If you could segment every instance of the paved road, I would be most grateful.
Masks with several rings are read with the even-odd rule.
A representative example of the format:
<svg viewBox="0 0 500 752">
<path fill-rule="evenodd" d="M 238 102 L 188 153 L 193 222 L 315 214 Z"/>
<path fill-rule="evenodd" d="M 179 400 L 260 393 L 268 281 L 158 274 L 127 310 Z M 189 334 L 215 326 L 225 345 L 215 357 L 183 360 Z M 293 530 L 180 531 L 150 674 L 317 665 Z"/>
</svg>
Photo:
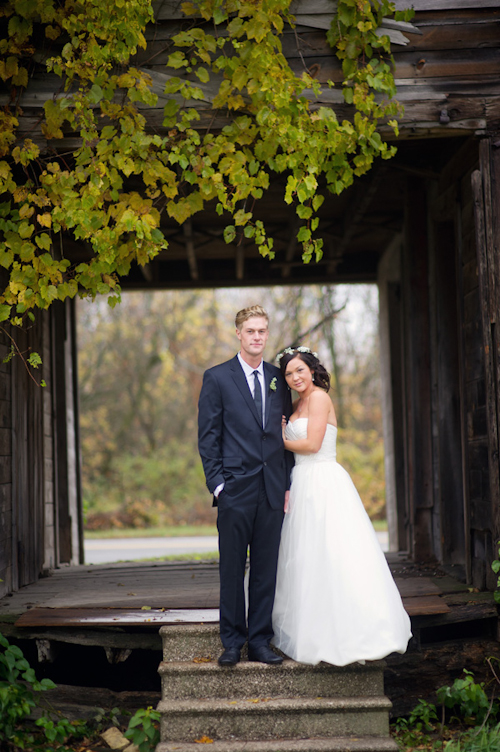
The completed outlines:
<svg viewBox="0 0 500 752">
<path fill-rule="evenodd" d="M 85 563 L 90 564 L 97 564 L 153 558 L 178 554 L 200 554 L 217 551 L 217 536 L 177 537 L 126 538 L 92 539 L 85 540 Z"/>
<path fill-rule="evenodd" d="M 85 540 L 85 563 L 90 564 L 96 564 L 111 563 L 119 561 L 130 561 L 179 554 L 202 554 L 217 551 L 217 536 L 212 536 L 199 537 L 147 538 L 125 538 L 95 539 Z M 384 551 L 388 549 L 388 532 L 378 532 L 377 536 Z"/>
</svg>

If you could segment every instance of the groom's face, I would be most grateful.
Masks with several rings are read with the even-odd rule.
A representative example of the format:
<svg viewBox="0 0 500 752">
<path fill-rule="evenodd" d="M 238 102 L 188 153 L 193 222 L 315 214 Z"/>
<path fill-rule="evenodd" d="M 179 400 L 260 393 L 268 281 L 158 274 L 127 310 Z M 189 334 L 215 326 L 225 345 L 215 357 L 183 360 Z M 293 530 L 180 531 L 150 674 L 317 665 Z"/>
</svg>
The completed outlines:
<svg viewBox="0 0 500 752">
<path fill-rule="evenodd" d="M 265 348 L 269 335 L 268 322 L 265 317 L 251 317 L 242 324 L 240 329 L 236 329 L 236 333 L 241 344 L 241 350 L 242 354 L 254 358 L 261 356 Z"/>
</svg>

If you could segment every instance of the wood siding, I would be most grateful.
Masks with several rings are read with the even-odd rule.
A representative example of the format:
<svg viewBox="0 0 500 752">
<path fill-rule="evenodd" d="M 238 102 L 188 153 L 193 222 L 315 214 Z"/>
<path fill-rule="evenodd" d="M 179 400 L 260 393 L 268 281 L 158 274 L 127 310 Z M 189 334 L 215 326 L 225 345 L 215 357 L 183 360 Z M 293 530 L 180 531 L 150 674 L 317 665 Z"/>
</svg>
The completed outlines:
<svg viewBox="0 0 500 752">
<path fill-rule="evenodd" d="M 81 497 L 79 487 L 79 471 L 76 464 L 78 454 L 77 423 L 75 416 L 75 384 L 72 376 L 74 353 L 72 329 L 73 303 L 53 306 L 50 312 L 38 312 L 36 324 L 24 330 L 0 331 L 0 359 L 5 358 L 10 350 L 10 334 L 25 357 L 31 352 L 37 352 L 42 356 L 42 368 L 29 371 L 19 354 L 8 363 L 0 362 L 0 579 L 0 596 L 37 580 L 42 574 L 63 562 L 79 563 L 82 557 L 81 540 Z M 65 449 L 60 455 L 53 451 L 57 435 L 63 435 Z M 57 338 L 57 321 L 69 324 L 66 337 Z M 63 366 L 59 373 L 54 367 L 55 360 L 62 360 Z M 58 410 L 61 392 L 64 396 L 64 408 Z M 45 388 L 39 385 L 42 378 L 46 381 Z"/>
</svg>

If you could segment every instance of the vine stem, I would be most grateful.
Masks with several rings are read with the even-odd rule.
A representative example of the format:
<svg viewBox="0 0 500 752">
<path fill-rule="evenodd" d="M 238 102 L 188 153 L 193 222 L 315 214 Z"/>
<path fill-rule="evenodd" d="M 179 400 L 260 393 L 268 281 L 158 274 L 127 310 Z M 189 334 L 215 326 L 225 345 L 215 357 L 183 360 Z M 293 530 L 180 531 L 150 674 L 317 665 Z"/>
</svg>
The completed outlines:
<svg viewBox="0 0 500 752">
<path fill-rule="evenodd" d="M 35 378 L 31 372 L 28 364 L 24 355 L 21 351 L 15 340 L 7 330 L 2 326 L 0 326 L 0 330 L 9 338 L 13 346 L 17 353 L 20 357 L 26 369 L 29 376 L 37 386 L 41 386 L 40 385 Z"/>
</svg>

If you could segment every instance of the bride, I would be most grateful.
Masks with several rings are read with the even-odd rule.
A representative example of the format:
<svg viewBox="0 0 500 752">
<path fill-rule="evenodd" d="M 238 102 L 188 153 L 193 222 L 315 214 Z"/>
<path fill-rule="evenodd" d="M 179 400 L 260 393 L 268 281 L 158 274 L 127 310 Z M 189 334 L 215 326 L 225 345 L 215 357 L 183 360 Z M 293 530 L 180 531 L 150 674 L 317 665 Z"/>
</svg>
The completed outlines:
<svg viewBox="0 0 500 752">
<path fill-rule="evenodd" d="M 334 408 L 328 394 L 331 378 L 314 353 L 305 347 L 288 348 L 278 356 L 280 367 L 289 387 L 299 394 L 288 424 L 283 419 L 283 436 L 286 449 L 295 453 L 295 464 L 280 544 L 276 593 L 273 613 L 274 645 L 291 658 L 302 663 L 315 664 L 322 661 L 339 666 L 383 658 L 392 652 L 405 652 L 411 633 L 410 622 L 371 523 L 349 475 L 336 461 L 337 426 Z"/>
</svg>

